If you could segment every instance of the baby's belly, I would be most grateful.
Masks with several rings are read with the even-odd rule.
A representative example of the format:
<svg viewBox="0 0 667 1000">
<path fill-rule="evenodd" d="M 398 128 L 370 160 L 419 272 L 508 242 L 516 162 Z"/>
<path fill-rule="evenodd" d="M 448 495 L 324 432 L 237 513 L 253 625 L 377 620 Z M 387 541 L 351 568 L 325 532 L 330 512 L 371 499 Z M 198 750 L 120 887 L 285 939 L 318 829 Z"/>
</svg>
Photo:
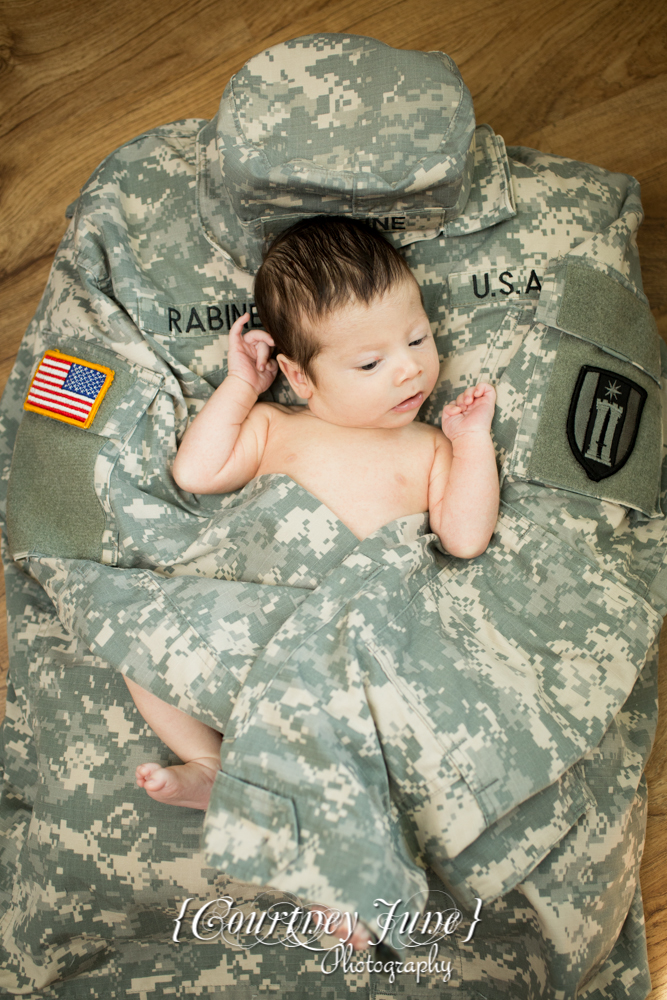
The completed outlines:
<svg viewBox="0 0 667 1000">
<path fill-rule="evenodd" d="M 431 431 L 423 427 L 410 427 L 395 431 L 343 427 L 329 424 L 311 416 L 282 415 L 273 422 L 258 474 L 275 473 L 287 475 L 324 504 L 361 540 L 398 518 L 423 513 L 428 510 L 428 486 L 434 451 Z"/>
<path fill-rule="evenodd" d="M 385 525 L 401 517 L 426 512 L 428 508 L 426 484 L 418 484 L 402 476 L 403 482 L 398 481 L 395 477 L 381 477 L 374 479 L 371 489 L 366 482 L 356 483 L 348 478 L 346 483 L 342 469 L 340 478 L 320 477 L 294 470 L 265 469 L 261 472 L 280 472 L 287 475 L 324 504 L 361 541 Z"/>
</svg>

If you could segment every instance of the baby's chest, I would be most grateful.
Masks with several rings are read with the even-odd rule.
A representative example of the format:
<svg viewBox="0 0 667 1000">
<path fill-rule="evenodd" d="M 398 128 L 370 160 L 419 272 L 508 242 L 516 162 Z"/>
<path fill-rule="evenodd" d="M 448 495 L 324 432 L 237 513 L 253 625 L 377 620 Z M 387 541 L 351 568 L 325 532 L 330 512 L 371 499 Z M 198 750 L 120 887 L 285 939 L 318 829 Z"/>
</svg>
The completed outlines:
<svg viewBox="0 0 667 1000">
<path fill-rule="evenodd" d="M 345 433 L 344 429 L 325 430 L 297 421 L 293 433 L 283 434 L 268 442 L 265 471 L 285 473 L 319 496 L 371 507 L 388 505 L 424 511 L 428 506 L 428 483 L 434 447 L 426 435 L 390 436 L 372 433 Z"/>
</svg>

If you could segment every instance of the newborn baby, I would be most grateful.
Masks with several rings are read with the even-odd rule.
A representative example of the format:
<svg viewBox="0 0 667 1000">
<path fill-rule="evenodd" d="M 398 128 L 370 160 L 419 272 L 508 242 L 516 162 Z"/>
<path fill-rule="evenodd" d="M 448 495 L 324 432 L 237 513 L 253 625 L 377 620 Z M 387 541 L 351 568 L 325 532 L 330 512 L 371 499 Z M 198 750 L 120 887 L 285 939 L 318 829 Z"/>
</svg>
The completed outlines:
<svg viewBox="0 0 667 1000">
<path fill-rule="evenodd" d="M 228 374 L 185 433 L 172 470 L 178 486 L 193 493 L 226 493 L 239 489 L 261 474 L 287 474 L 329 508 L 360 540 L 399 517 L 428 511 L 431 528 L 451 555 L 469 559 L 485 551 L 495 526 L 499 504 L 498 478 L 490 430 L 496 391 L 487 383 L 468 388 L 443 410 L 442 429 L 414 420 L 439 377 L 439 359 L 419 288 L 402 256 L 366 224 L 349 219 L 321 216 L 301 221 L 275 238 L 258 273 L 254 294 L 264 329 L 242 333 L 247 313 L 230 330 Z M 126 679 L 140 713 L 159 736 L 185 763 L 165 768 L 150 762 L 137 767 L 137 782 L 155 800 L 205 810 L 218 767 L 222 735 Z M 305 406 L 289 406 L 256 400 L 272 384 L 279 367 Z M 277 358 L 268 359 L 275 346 Z"/>
</svg>

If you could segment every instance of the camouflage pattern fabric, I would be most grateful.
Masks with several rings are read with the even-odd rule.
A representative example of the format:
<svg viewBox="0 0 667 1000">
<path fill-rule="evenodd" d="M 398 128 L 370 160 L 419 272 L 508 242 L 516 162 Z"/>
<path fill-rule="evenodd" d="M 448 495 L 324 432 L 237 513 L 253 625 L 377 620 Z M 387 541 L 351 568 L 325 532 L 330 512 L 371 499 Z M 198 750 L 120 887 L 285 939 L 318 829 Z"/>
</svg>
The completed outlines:
<svg viewBox="0 0 667 1000">
<path fill-rule="evenodd" d="M 470 98 L 451 60 L 439 53 L 404 52 L 355 36 L 319 35 L 286 43 L 257 56 L 230 82 L 213 122 L 184 121 L 143 134 L 105 160 L 84 188 L 2 401 L 4 484 L 8 482 L 6 564 L 11 666 L 4 738 L 2 987 L 8 995 L 58 998 L 203 995 L 385 998 L 455 990 L 460 997 L 644 998 L 650 990 L 638 875 L 647 805 L 643 771 L 656 723 L 656 637 L 667 606 L 661 389 L 666 367 L 642 289 L 634 235 L 643 216 L 634 179 L 531 150 L 507 149 L 488 126 L 475 127 Z M 225 497 L 194 497 L 177 490 L 169 471 L 183 429 L 223 378 L 229 326 L 252 304 L 252 280 L 263 240 L 298 217 L 322 210 L 368 218 L 404 252 L 423 291 L 442 363 L 440 381 L 420 416 L 436 423 L 443 404 L 482 376 L 499 392 L 494 431 L 502 482 L 501 518 L 489 552 L 467 563 L 437 547 L 423 517 L 399 519 L 360 543 L 322 504 L 284 476 L 265 477 Z M 246 911 L 266 904 L 261 881 L 305 900 L 335 902 L 376 921 L 378 897 L 411 913 L 460 906 L 462 927 L 440 938 L 436 967 L 428 966 L 431 944 L 390 935 L 392 950 L 322 970 L 321 953 L 288 946 L 284 921 L 265 941 L 197 938 L 190 919 L 194 908 L 227 896 Z M 158 805 L 133 786 L 140 760 L 174 760 L 137 714 L 120 672 L 224 732 L 222 769 L 204 831 L 202 814 Z M 111 369 L 115 377 L 87 428 L 22 408 L 43 353 L 55 349 L 85 365 Z M 293 402 L 284 382 L 275 383 L 266 398 Z M 176 943 L 173 922 L 190 899 Z"/>
</svg>

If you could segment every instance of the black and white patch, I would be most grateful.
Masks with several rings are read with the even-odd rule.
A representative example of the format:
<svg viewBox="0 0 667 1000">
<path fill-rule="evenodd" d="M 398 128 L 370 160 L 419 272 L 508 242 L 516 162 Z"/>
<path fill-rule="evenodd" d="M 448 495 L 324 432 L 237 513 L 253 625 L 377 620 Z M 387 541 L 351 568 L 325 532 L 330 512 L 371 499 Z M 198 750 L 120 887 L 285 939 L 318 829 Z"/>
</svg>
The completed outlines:
<svg viewBox="0 0 667 1000">
<path fill-rule="evenodd" d="M 633 450 L 647 393 L 643 387 L 617 373 L 591 366 L 582 366 L 571 400 L 567 428 L 568 438 L 573 454 L 590 479 L 597 482 L 615 474 L 625 465 Z"/>
</svg>

